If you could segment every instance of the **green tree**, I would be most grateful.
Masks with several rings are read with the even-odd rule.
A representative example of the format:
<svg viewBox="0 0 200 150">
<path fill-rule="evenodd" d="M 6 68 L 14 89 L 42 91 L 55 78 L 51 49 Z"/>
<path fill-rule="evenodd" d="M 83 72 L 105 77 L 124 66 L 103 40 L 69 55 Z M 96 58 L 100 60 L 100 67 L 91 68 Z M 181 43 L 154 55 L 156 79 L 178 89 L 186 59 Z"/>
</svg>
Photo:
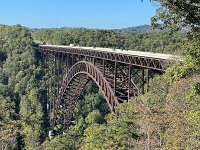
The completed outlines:
<svg viewBox="0 0 200 150">
<path fill-rule="evenodd" d="M 199 23 L 200 17 L 200 12 L 199 10 L 200 4 L 199 0 L 173 0 L 175 1 L 169 0 L 153 0 L 153 2 L 157 2 L 160 4 L 160 8 L 157 11 L 156 16 L 152 18 L 152 23 L 153 27 L 161 26 L 159 27 L 164 28 L 166 27 L 172 30 L 173 31 L 179 30 L 181 28 L 185 26 L 198 27 L 200 26 L 200 21 Z M 159 23 L 162 22 L 162 24 Z"/>
<path fill-rule="evenodd" d="M 199 112 L 200 104 L 200 94 L 199 89 L 200 77 L 198 76 L 195 76 L 175 82 L 171 85 L 169 89 L 169 93 L 167 96 L 166 106 L 165 110 L 167 115 L 166 114 L 167 128 L 165 129 L 164 138 L 164 148 L 167 149 L 198 149 L 200 145 L 200 142 L 198 138 L 198 135 L 200 135 L 199 129 L 200 127 L 200 110 Z"/>
<path fill-rule="evenodd" d="M 41 71 L 38 71 L 39 65 L 38 58 L 36 58 L 36 53 L 37 53 L 33 47 L 33 40 L 29 31 L 29 30 L 19 25 L 14 26 L 0 26 L 1 30 L 1 35 L 3 36 L 3 40 L 0 51 L 3 55 L 1 58 L 1 64 L 0 68 L 1 72 L 0 77 L 0 92 L 1 96 L 8 97 L 14 105 L 13 106 L 14 113 L 10 116 L 10 120 L 2 127 L 9 131 L 13 131 L 13 139 L 15 139 L 15 144 L 10 143 L 7 141 L 3 142 L 8 143 L 7 148 L 16 146 L 19 149 L 23 147 L 27 149 L 33 149 L 34 145 L 39 145 L 43 139 L 42 138 L 42 127 L 43 123 L 44 113 L 42 105 L 44 98 L 39 96 L 44 89 L 43 84 L 42 78 L 37 78 L 43 75 L 42 74 Z M 9 126 L 9 121 L 11 123 Z M 11 110 L 7 110 L 8 112 Z M 15 128 L 15 130 L 12 129 Z"/>
</svg>

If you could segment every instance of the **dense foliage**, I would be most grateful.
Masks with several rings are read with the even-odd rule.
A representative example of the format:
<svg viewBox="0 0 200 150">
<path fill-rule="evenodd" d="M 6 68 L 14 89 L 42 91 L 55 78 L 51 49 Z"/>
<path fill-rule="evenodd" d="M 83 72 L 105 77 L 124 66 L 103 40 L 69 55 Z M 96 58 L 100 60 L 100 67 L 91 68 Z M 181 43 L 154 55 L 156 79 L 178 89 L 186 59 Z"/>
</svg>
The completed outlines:
<svg viewBox="0 0 200 150">
<path fill-rule="evenodd" d="M 199 13 L 199 1 L 178 0 L 174 1 L 168 0 L 153 0 L 160 3 L 160 7 L 157 14 L 153 19 L 153 24 L 157 26 L 168 27 L 173 31 L 184 26 L 190 26 L 191 30 L 187 35 L 180 33 L 171 34 L 163 32 L 135 33 L 124 34 L 108 30 L 65 29 L 49 29 L 33 31 L 32 36 L 29 30 L 18 25 L 14 26 L 0 26 L 0 149 L 12 150 L 17 149 L 61 150 L 65 149 L 69 150 L 82 149 L 87 150 L 110 149 L 114 150 L 141 149 L 161 149 L 166 150 L 170 149 L 174 150 L 183 149 L 200 149 L 200 78 L 200 44 Z M 116 119 L 109 111 L 108 107 L 101 93 L 94 83 L 90 82 L 81 96 L 75 112 L 75 119 L 67 132 L 58 136 L 50 141 L 47 135 L 49 126 L 47 110 L 47 103 L 45 87 L 45 75 L 42 70 L 40 56 L 38 51 L 34 46 L 33 40 L 44 41 L 51 44 L 61 44 L 66 45 L 73 44 L 82 46 L 105 47 L 112 47 L 126 49 L 157 52 L 182 54 L 184 61 L 176 64 L 167 70 L 163 76 L 158 76 L 150 81 L 149 90 L 146 94 L 122 104 L 117 108 L 120 113 L 120 119 Z"/>
<path fill-rule="evenodd" d="M 159 3 L 160 7 L 157 10 L 156 17 L 155 15 L 152 19 L 152 26 L 154 27 L 167 28 L 173 30 L 171 31 L 176 31 L 184 27 L 199 28 L 200 26 L 200 21 L 199 23 L 200 17 L 200 10 L 199 12 L 200 5 L 200 1 L 198 0 L 151 0 L 154 2 Z"/>
<path fill-rule="evenodd" d="M 154 52 L 161 53 L 181 53 L 180 48 L 180 47 L 185 41 L 185 34 L 183 33 L 177 33 L 172 35 L 168 33 L 160 32 L 139 33 L 135 33 L 125 34 L 119 33 L 109 30 L 101 30 L 95 29 L 97 30 L 81 29 L 44 29 L 33 32 L 33 36 L 35 41 L 45 41 L 49 44 L 66 45 L 74 44 L 76 46 L 99 47 L 113 48 L 117 48 L 129 50 Z"/>
<path fill-rule="evenodd" d="M 0 122 L 1 126 L 0 134 L 1 134 L 0 142 L 4 149 L 20 149 L 26 145 L 26 148 L 29 149 L 35 145 L 39 145 L 43 140 L 45 135 L 43 126 L 45 122 L 44 116 L 45 98 L 41 94 L 44 92 L 42 80 L 42 74 L 39 62 L 38 52 L 33 48 L 33 40 L 29 31 L 25 28 L 18 25 L 13 27 L 5 26 L 0 26 L 0 52 L 1 56 L 0 63 L 0 68 L 1 72 L 0 77 L 0 97 L 1 101 L 0 106 L 0 110 L 1 118 Z"/>
</svg>

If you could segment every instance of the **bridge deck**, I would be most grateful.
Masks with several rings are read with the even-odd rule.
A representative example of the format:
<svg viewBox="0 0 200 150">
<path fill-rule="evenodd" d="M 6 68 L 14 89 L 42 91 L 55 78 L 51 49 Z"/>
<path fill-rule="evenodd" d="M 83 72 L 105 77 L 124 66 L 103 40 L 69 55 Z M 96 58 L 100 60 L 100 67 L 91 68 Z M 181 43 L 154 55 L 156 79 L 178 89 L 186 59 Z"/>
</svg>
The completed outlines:
<svg viewBox="0 0 200 150">
<path fill-rule="evenodd" d="M 137 56 L 149 57 L 154 58 L 170 60 L 181 60 L 181 57 L 176 55 L 166 54 L 150 52 L 136 51 L 129 50 L 115 49 L 107 48 L 97 47 L 93 48 L 95 47 L 87 47 L 71 46 L 55 45 L 39 45 L 42 47 L 60 48 L 74 49 L 85 50 L 92 50 L 105 52 L 121 54 Z"/>
<path fill-rule="evenodd" d="M 181 57 L 179 56 L 169 54 L 165 54 L 148 52 L 137 51 L 116 49 L 95 47 L 97 48 L 91 47 L 85 47 L 71 46 L 51 45 L 40 45 L 40 48 L 45 51 L 49 52 L 66 53 L 85 56 L 90 57 L 97 58 L 105 60 L 114 61 L 131 65 L 138 67 L 149 69 L 164 71 L 172 64 L 177 61 L 181 61 Z"/>
</svg>

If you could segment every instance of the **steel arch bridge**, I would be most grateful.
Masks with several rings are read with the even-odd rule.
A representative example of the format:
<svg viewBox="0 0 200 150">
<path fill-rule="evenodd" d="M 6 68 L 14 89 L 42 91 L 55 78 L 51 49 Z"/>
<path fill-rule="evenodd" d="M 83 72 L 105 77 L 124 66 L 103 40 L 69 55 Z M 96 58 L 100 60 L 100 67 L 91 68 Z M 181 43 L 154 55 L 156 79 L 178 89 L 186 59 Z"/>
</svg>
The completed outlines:
<svg viewBox="0 0 200 150">
<path fill-rule="evenodd" d="M 48 105 L 50 117 L 51 129 L 53 130 L 56 125 L 61 124 L 61 131 L 65 131 L 67 129 L 71 122 L 76 105 L 81 94 L 84 88 L 90 80 L 93 80 L 99 88 L 104 96 L 111 111 L 115 113 L 115 109 L 118 104 L 145 93 L 148 89 L 149 79 L 154 77 L 155 74 L 162 75 L 171 64 L 180 59 L 178 56 L 145 52 L 128 51 L 116 49 L 101 48 L 83 47 L 62 46 L 50 45 L 39 45 L 40 48 L 46 76 L 47 93 Z"/>
</svg>

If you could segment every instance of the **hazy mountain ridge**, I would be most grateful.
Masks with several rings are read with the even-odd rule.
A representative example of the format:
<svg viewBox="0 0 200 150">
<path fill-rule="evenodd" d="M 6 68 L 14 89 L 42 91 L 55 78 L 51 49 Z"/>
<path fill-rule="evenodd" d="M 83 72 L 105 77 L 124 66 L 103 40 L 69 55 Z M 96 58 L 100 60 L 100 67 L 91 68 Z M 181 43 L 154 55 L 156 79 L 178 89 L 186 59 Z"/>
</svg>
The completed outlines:
<svg viewBox="0 0 200 150">
<path fill-rule="evenodd" d="M 138 33 L 141 32 L 139 33 L 148 32 L 154 31 L 152 30 L 150 25 L 140 25 L 142 26 L 130 27 L 119 29 L 113 29 L 113 31 L 123 33 Z"/>
<path fill-rule="evenodd" d="M 158 29 L 152 29 L 150 25 L 141 25 L 139 26 L 134 27 L 130 27 L 119 29 L 113 29 L 112 31 L 120 33 L 138 33 L 153 32 L 153 31 L 160 32 L 169 32 L 169 29 L 163 29 L 163 30 L 156 28 Z M 188 25 L 188 27 L 185 27 L 178 31 L 179 32 L 184 32 L 182 33 L 189 31 L 191 29 Z"/>
<path fill-rule="evenodd" d="M 109 30 L 119 33 L 126 33 L 124 34 L 133 33 L 139 33 L 152 32 L 156 31 L 154 32 L 169 32 L 169 30 L 167 29 L 162 29 L 164 30 L 158 29 L 152 29 L 150 25 L 139 25 L 141 26 L 130 27 L 118 29 L 101 29 L 97 28 L 95 29 L 91 28 L 77 27 L 68 27 L 52 28 L 34 28 L 29 30 L 33 32 L 35 31 L 48 30 L 46 29 L 51 30 L 53 30 L 58 29 L 58 30 L 62 29 L 73 30 Z M 184 28 L 177 32 L 186 32 L 191 29 L 188 27 L 186 27 Z"/>
<path fill-rule="evenodd" d="M 142 26 L 130 27 L 118 29 L 98 29 L 97 27 L 97 30 L 111 30 L 115 32 L 126 33 L 130 33 L 135 32 L 139 33 L 138 32 L 142 33 L 144 32 L 148 32 L 152 31 L 150 25 L 140 25 Z M 75 29 L 84 30 L 92 30 L 89 28 L 83 28 L 79 27 L 81 28 L 71 27 L 63 27 L 59 28 L 34 28 L 29 30 L 34 31 L 40 30 L 53 29 L 67 29 L 71 30 Z M 96 29 L 91 29 L 94 30 Z"/>
</svg>

